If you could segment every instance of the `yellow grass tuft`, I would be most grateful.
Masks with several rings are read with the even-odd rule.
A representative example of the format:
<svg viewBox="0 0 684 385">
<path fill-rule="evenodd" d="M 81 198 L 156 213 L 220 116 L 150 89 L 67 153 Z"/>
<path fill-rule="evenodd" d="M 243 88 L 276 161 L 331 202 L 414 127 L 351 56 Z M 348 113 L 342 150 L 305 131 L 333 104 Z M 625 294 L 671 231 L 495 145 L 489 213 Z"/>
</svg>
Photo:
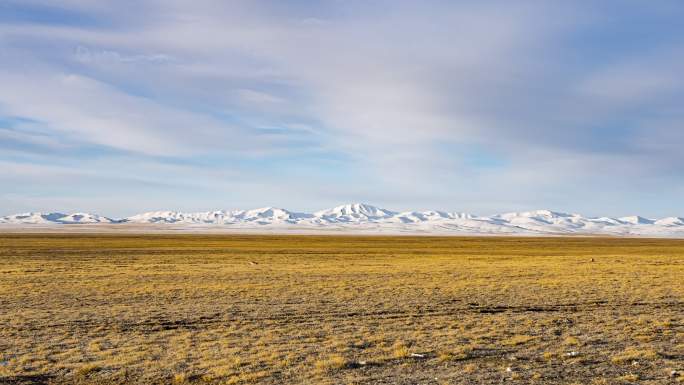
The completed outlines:
<svg viewBox="0 0 684 385">
<path fill-rule="evenodd" d="M 406 346 L 400 345 L 399 346 L 395 346 L 392 351 L 392 356 L 397 359 L 401 359 L 405 358 L 409 356 L 409 350 Z"/>
<path fill-rule="evenodd" d="M 88 376 L 102 369 L 103 368 L 99 365 L 94 363 L 89 363 L 91 364 L 86 364 L 79 367 L 76 371 L 76 375 L 81 376 Z"/>
<path fill-rule="evenodd" d="M 316 369 L 320 372 L 329 372 L 342 369 L 348 365 L 348 361 L 343 357 L 339 355 L 333 355 L 325 359 L 322 359 L 315 361 L 314 365 Z"/>
<path fill-rule="evenodd" d="M 610 360 L 615 364 L 623 364 L 630 363 L 634 361 L 643 360 L 652 360 L 657 358 L 658 354 L 655 350 L 646 348 L 647 349 L 642 349 L 631 347 L 614 356 Z"/>
<path fill-rule="evenodd" d="M 631 373 L 619 377 L 617 378 L 619 381 L 634 382 L 638 381 L 640 379 L 639 375 Z"/>
<path fill-rule="evenodd" d="M 440 363 L 441 362 L 445 362 L 449 361 L 454 360 L 455 356 L 453 353 L 449 352 L 440 352 L 437 357 Z"/>
<path fill-rule="evenodd" d="M 512 346 L 525 344 L 533 340 L 535 337 L 527 335 L 516 335 L 512 337 L 511 337 L 503 342 L 506 345 L 514 345 Z"/>
</svg>

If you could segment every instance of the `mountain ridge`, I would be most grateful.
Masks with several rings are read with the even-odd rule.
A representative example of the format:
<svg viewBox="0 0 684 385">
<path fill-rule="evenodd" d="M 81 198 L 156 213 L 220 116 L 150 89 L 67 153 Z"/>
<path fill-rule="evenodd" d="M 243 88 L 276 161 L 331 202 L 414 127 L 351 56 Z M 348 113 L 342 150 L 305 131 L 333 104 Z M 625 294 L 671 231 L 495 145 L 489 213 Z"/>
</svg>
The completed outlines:
<svg viewBox="0 0 684 385">
<path fill-rule="evenodd" d="M 181 225 L 195 228 L 199 226 L 223 226 L 230 228 L 334 229 L 408 233 L 413 232 L 443 234 L 595 234 L 684 237 L 684 218 L 675 216 L 658 219 L 651 219 L 635 215 L 617 218 L 605 217 L 585 217 L 579 214 L 571 214 L 549 210 L 538 210 L 515 212 L 486 216 L 480 216 L 459 212 L 433 211 L 393 211 L 363 203 L 351 203 L 312 213 L 295 212 L 275 207 L 265 207 L 248 210 L 221 210 L 200 212 L 150 211 L 119 219 L 112 218 L 90 213 L 45 213 L 33 212 L 0 217 L 0 224 L 7 226 L 36 225 L 85 225 L 106 224 L 119 225 L 132 224 Z"/>
</svg>

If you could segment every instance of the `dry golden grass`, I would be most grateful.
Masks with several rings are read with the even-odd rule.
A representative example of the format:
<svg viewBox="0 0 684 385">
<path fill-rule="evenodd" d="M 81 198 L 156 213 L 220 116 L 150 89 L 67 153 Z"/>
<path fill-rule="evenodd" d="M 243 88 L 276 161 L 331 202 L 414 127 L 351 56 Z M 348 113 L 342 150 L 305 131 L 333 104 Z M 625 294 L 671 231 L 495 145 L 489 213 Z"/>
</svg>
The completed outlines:
<svg viewBox="0 0 684 385">
<path fill-rule="evenodd" d="M 576 238 L 504 238 L 164 235 L 5 235 L 0 238 L 0 383 L 19 384 L 411 384 L 534 383 L 655 384 L 677 382 L 671 371 L 684 371 L 684 241 L 641 239 Z"/>
</svg>

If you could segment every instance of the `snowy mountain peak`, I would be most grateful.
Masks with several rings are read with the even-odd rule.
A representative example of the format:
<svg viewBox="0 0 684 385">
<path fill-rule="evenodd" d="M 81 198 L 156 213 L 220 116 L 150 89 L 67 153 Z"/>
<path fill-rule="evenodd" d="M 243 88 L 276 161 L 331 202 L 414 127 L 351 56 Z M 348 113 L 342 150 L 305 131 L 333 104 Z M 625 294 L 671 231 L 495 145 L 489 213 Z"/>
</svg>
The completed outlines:
<svg viewBox="0 0 684 385">
<path fill-rule="evenodd" d="M 667 217 L 658 220 L 654 222 L 656 224 L 662 226 L 684 226 L 684 218 L 678 217 Z"/>
<path fill-rule="evenodd" d="M 110 223 L 114 221 L 109 218 L 95 214 L 85 213 L 72 213 L 61 218 L 58 220 L 64 223 Z"/>
<path fill-rule="evenodd" d="M 264 207 L 262 208 L 254 209 L 246 211 L 241 217 L 248 220 L 260 220 L 283 221 L 288 221 L 293 222 L 299 219 L 312 217 L 310 214 L 300 213 L 295 213 L 284 209 L 272 207 Z"/>
<path fill-rule="evenodd" d="M 406 223 L 429 222 L 462 219 L 471 219 L 476 217 L 466 213 L 450 213 L 442 211 L 437 211 L 431 210 L 421 212 L 411 211 L 403 212 L 395 214 L 394 217 L 400 221 Z"/>
<path fill-rule="evenodd" d="M 67 214 L 55 212 L 51 213 L 30 212 L 30 213 L 15 214 L 3 217 L 0 217 L 0 223 L 11 224 L 41 224 L 62 223 L 66 224 L 87 223 L 109 223 L 114 222 L 110 219 L 99 215 L 86 213 L 79 213 Z"/>
<path fill-rule="evenodd" d="M 173 223 L 181 221 L 184 217 L 183 213 L 172 211 L 155 211 L 151 212 L 147 212 L 139 214 L 129 217 L 125 219 L 126 222 L 135 223 Z"/>
<path fill-rule="evenodd" d="M 263 207 L 261 208 L 253 209 L 247 211 L 245 216 L 248 217 L 271 218 L 286 219 L 290 217 L 291 213 L 287 210 L 273 207 Z"/>
<path fill-rule="evenodd" d="M 542 216 L 555 218 L 564 217 L 568 217 L 577 216 L 577 214 L 572 214 L 560 212 L 557 212 L 549 210 L 535 210 L 537 211 L 532 211 L 531 213 L 538 216 Z"/>
<path fill-rule="evenodd" d="M 656 221 L 639 216 L 626 216 L 628 217 L 624 217 L 618 218 L 618 220 L 624 223 L 628 223 L 636 225 L 643 224 L 652 224 Z"/>
<path fill-rule="evenodd" d="M 334 207 L 334 208 L 317 212 L 314 215 L 318 217 L 341 217 L 364 218 L 386 218 L 395 215 L 396 213 L 364 203 L 352 203 Z"/>
<path fill-rule="evenodd" d="M 548 219 L 569 218 L 574 217 L 579 215 L 552 211 L 550 210 L 533 210 L 535 211 L 517 212 L 513 212 L 502 214 L 495 217 L 497 217 L 509 220 L 516 218 L 536 218 L 548 220 Z"/>
<path fill-rule="evenodd" d="M 30 212 L 28 213 L 22 213 L 18 214 L 10 215 L 0 218 L 0 223 L 24 223 L 28 224 L 33 223 L 37 224 L 53 222 L 65 216 L 65 214 L 59 213 L 50 213 Z"/>
</svg>

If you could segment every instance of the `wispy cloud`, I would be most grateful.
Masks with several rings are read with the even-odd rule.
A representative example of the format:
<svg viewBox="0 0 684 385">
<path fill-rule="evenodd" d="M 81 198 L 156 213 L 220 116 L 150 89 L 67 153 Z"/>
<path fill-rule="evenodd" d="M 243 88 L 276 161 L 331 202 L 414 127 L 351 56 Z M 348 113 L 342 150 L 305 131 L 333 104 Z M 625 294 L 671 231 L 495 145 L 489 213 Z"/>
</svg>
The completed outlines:
<svg viewBox="0 0 684 385">
<path fill-rule="evenodd" d="M 149 54 L 127 55 L 119 52 L 107 50 L 95 50 L 82 46 L 77 46 L 74 54 L 77 60 L 88 64 L 95 63 L 138 63 L 142 62 L 155 63 L 166 63 L 172 61 L 173 58 L 164 54 Z"/>
</svg>

